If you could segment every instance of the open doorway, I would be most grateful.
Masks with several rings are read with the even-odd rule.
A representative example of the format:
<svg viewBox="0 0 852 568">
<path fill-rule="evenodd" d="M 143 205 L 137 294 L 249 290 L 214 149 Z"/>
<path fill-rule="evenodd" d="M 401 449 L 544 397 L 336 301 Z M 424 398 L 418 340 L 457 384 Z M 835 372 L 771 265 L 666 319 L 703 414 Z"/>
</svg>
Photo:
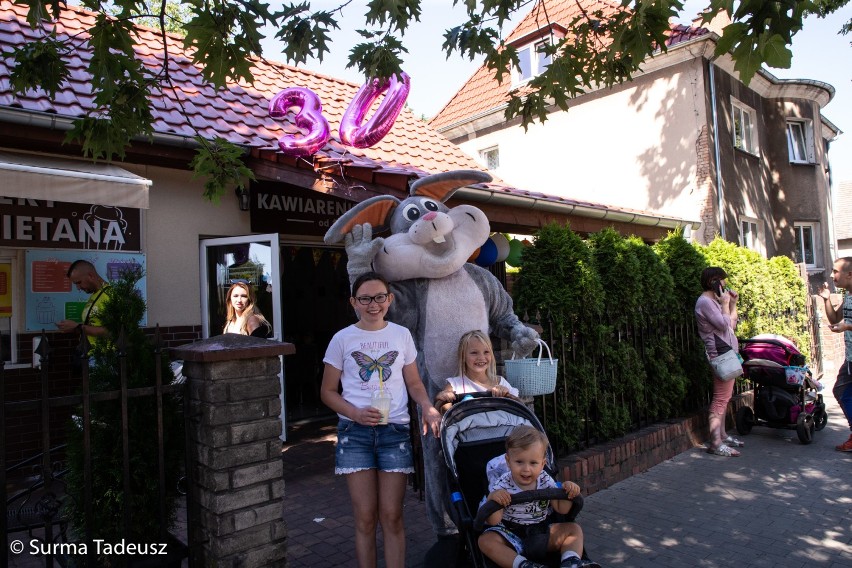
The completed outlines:
<svg viewBox="0 0 852 568">
<path fill-rule="evenodd" d="M 320 400 L 319 393 L 324 365 L 322 361 L 328 344 L 335 332 L 357 321 L 348 300 L 350 295 L 348 274 L 346 269 L 347 257 L 343 249 L 301 245 L 281 245 L 281 298 L 283 329 L 283 341 L 294 343 L 297 354 L 285 358 L 286 394 L 285 398 L 289 422 L 329 417 L 333 414 Z"/>
</svg>

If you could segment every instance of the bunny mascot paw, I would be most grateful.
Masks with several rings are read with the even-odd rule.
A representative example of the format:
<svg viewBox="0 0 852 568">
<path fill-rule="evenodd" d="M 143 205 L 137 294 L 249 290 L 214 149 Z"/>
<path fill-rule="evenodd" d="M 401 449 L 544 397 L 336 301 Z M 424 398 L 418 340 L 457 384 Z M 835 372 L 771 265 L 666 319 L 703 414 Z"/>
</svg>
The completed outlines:
<svg viewBox="0 0 852 568">
<path fill-rule="evenodd" d="M 362 225 L 356 225 L 352 228 L 351 232 L 346 234 L 344 238 L 344 244 L 348 259 L 347 270 L 350 277 L 350 281 L 354 281 L 359 275 L 372 270 L 372 262 L 378 252 L 382 247 L 384 243 L 384 239 L 380 238 L 372 239 L 372 227 L 370 223 L 365 223 Z"/>
<path fill-rule="evenodd" d="M 513 327 L 510 337 L 510 346 L 512 350 L 518 357 L 522 358 L 528 355 L 537 347 L 539 336 L 535 330 L 524 325 Z"/>
</svg>

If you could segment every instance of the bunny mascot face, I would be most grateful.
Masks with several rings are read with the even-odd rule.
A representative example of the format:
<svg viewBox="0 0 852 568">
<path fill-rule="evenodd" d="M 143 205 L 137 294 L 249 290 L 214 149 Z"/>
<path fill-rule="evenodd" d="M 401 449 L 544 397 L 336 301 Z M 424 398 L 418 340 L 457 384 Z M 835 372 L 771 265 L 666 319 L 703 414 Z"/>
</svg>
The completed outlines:
<svg viewBox="0 0 852 568">
<path fill-rule="evenodd" d="M 494 276 L 485 269 L 465 261 L 489 238 L 490 226 L 484 212 L 472 206 L 462 205 L 450 209 L 444 204 L 459 187 L 491 180 L 491 176 L 481 171 L 455 171 L 428 176 L 411 183 L 409 197 L 401 201 L 393 196 L 379 196 L 361 202 L 337 220 L 324 236 L 327 243 L 344 241 L 349 260 L 347 267 L 351 281 L 366 271 L 375 270 L 390 281 L 395 300 L 386 318 L 411 330 L 418 352 L 418 368 L 431 399 L 446 385 L 446 379 L 458 374 L 457 349 L 462 334 L 475 329 L 509 340 L 515 353 L 526 355 L 534 349 L 539 334 L 520 322 L 513 310 L 511 298 Z M 430 435 L 423 439 L 427 502 L 430 520 L 438 536 L 453 534 L 456 530 L 447 513 L 448 501 L 444 460 L 440 456 L 440 442 Z M 389 228 L 390 236 L 373 239 L 373 228 L 378 232 Z"/>
</svg>

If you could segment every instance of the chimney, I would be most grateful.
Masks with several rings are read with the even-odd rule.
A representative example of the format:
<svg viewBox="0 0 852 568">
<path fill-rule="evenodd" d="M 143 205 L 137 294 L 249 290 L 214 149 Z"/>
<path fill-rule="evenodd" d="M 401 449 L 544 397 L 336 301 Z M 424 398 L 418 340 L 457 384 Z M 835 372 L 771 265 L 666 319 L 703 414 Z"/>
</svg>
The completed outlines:
<svg viewBox="0 0 852 568">
<path fill-rule="evenodd" d="M 709 12 L 709 7 L 701 12 L 692 21 L 692 27 L 702 27 L 720 36 L 721 36 L 725 27 L 731 23 L 731 20 L 728 13 L 721 9 L 713 18 L 709 23 L 702 23 L 703 14 Z"/>
</svg>

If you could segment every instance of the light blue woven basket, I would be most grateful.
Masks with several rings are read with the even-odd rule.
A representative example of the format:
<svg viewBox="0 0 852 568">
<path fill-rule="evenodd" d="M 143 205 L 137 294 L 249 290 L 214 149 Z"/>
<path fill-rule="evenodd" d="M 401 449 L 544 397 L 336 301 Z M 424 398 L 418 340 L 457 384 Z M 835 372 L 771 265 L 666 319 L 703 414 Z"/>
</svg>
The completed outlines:
<svg viewBox="0 0 852 568">
<path fill-rule="evenodd" d="M 520 396 L 525 397 L 544 395 L 554 392 L 557 378 L 558 359 L 553 359 L 548 344 L 540 339 L 538 341 L 539 346 L 538 357 L 533 357 L 518 359 L 513 358 L 504 361 L 506 380 L 519 391 Z M 543 353 L 546 348 L 548 357 L 543 358 Z"/>
</svg>

